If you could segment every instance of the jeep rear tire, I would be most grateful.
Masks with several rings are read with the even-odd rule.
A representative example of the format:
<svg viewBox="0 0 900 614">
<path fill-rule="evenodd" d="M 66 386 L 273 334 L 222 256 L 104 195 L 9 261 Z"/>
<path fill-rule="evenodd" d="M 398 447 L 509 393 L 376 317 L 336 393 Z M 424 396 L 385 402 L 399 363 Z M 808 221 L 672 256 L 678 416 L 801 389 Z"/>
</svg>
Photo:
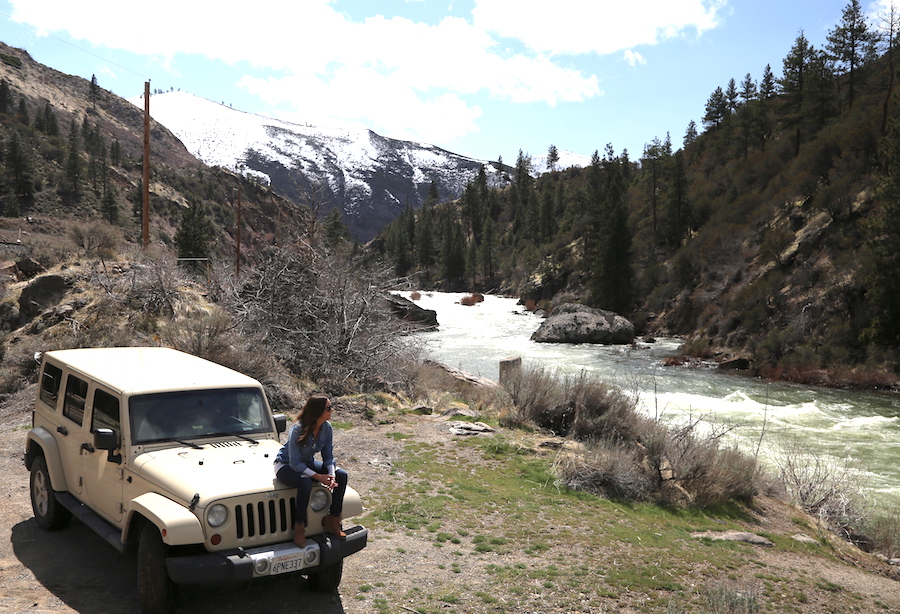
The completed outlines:
<svg viewBox="0 0 900 614">
<path fill-rule="evenodd" d="M 320 571 L 308 574 L 308 579 L 311 589 L 317 592 L 333 592 L 337 590 L 340 584 L 342 578 L 343 560 L 327 567 Z"/>
<path fill-rule="evenodd" d="M 42 529 L 50 531 L 57 530 L 65 527 L 72 514 L 59 502 L 53 489 L 44 456 L 39 456 L 32 463 L 30 478 L 30 493 L 33 512 L 38 526 Z"/>
<path fill-rule="evenodd" d="M 169 548 L 162 540 L 161 534 L 155 525 L 148 521 L 144 523 L 140 533 L 138 551 L 138 585 L 141 605 L 143 614 L 169 614 L 174 611 L 175 593 L 176 587 L 169 577 L 165 561 L 168 555 Z"/>
</svg>

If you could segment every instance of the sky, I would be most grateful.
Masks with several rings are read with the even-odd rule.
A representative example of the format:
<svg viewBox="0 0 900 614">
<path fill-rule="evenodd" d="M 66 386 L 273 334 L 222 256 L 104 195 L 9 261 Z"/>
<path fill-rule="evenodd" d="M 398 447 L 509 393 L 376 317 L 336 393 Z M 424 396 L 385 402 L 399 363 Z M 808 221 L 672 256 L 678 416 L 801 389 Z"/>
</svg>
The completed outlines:
<svg viewBox="0 0 900 614">
<path fill-rule="evenodd" d="M 293 122 L 327 126 L 362 126 L 388 137 L 423 142 L 478 159 L 514 163 L 520 151 L 536 157 L 547 153 L 549 146 L 587 156 L 610 145 L 636 159 L 651 140 L 669 135 L 678 149 L 691 119 L 700 127 L 709 94 L 733 78 L 739 85 L 747 73 L 758 82 L 767 64 L 780 77 L 783 60 L 801 31 L 815 48 L 825 47 L 827 33 L 837 25 L 849 0 L 257 0 L 250 2 L 191 0 L 155 0 L 150 4 L 117 0 L 0 0 L 0 41 L 27 50 L 34 59 L 57 70 L 89 79 L 95 74 L 100 86 L 126 98 L 140 95 L 148 79 L 152 90 L 182 90 L 242 110 Z M 890 0 L 860 0 L 874 22 Z"/>
</svg>

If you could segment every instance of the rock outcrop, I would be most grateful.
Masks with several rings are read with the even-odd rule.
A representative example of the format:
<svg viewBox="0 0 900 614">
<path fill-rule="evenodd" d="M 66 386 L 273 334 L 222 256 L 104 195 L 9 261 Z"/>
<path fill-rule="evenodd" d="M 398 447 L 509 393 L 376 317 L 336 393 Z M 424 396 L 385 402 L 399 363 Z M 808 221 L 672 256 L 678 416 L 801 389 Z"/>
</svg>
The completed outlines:
<svg viewBox="0 0 900 614">
<path fill-rule="evenodd" d="M 403 320 L 416 323 L 429 328 L 438 328 L 438 323 L 435 310 L 424 309 L 412 301 L 402 296 L 390 294 L 386 298 L 392 312 Z"/>
<path fill-rule="evenodd" d="M 634 323 L 617 314 L 609 311 L 594 309 L 580 304 L 568 303 L 554 309 L 552 313 L 533 334 L 531 340 L 538 342 L 614 344 L 631 344 L 635 339 Z"/>
</svg>

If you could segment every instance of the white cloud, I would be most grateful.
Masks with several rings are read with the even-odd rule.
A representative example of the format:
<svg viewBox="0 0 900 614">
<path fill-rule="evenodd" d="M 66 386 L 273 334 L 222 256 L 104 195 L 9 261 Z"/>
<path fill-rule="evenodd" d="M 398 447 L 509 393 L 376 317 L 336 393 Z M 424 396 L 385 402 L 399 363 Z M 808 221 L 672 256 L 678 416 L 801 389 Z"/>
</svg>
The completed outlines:
<svg viewBox="0 0 900 614">
<path fill-rule="evenodd" d="M 477 130 L 482 111 L 478 96 L 514 103 L 542 103 L 554 107 L 557 103 L 583 101 L 602 95 L 599 77 L 572 63 L 561 64 L 557 55 L 621 52 L 632 66 L 645 61 L 632 47 L 715 27 L 718 10 L 725 0 L 646 0 L 640 4 L 605 0 L 476 0 L 472 21 L 449 16 L 428 25 L 399 16 L 376 16 L 357 23 L 336 9 L 333 0 L 257 0 L 253 5 L 176 0 L 155 0 L 151 11 L 120 0 L 12 0 L 13 18 L 52 33 L 67 32 L 74 38 L 98 45 L 162 59 L 167 69 L 174 73 L 182 56 L 205 57 L 232 65 L 244 62 L 256 67 L 258 75 L 244 75 L 238 86 L 281 109 L 285 120 L 327 123 L 360 122 L 391 136 L 446 143 Z M 526 46 L 505 44 L 514 38 Z"/>
<path fill-rule="evenodd" d="M 643 44 L 654 44 L 692 32 L 700 34 L 717 26 L 719 11 L 725 7 L 725 0 L 645 0 L 638 2 L 624 2 L 620 0 L 558 0 L 551 2 L 544 0 L 477 0 L 473 14 L 476 26 L 486 31 L 495 32 L 503 37 L 517 39 L 531 49 L 552 55 L 593 53 L 604 54 L 617 52 Z"/>
<path fill-rule="evenodd" d="M 625 50 L 623 57 L 626 63 L 633 67 L 639 64 L 643 65 L 646 64 L 646 60 L 640 53 L 629 50 Z"/>
</svg>

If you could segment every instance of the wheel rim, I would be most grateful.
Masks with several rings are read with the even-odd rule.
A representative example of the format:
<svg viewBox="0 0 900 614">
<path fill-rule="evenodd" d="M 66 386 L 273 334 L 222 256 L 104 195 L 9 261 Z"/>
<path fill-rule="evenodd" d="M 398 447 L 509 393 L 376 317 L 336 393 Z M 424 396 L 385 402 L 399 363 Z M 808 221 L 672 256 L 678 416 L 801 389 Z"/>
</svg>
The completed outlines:
<svg viewBox="0 0 900 614">
<path fill-rule="evenodd" d="M 46 516 L 49 505 L 49 494 L 46 476 L 42 471 L 37 471 L 34 476 L 32 493 L 36 508 L 40 515 Z"/>
</svg>

